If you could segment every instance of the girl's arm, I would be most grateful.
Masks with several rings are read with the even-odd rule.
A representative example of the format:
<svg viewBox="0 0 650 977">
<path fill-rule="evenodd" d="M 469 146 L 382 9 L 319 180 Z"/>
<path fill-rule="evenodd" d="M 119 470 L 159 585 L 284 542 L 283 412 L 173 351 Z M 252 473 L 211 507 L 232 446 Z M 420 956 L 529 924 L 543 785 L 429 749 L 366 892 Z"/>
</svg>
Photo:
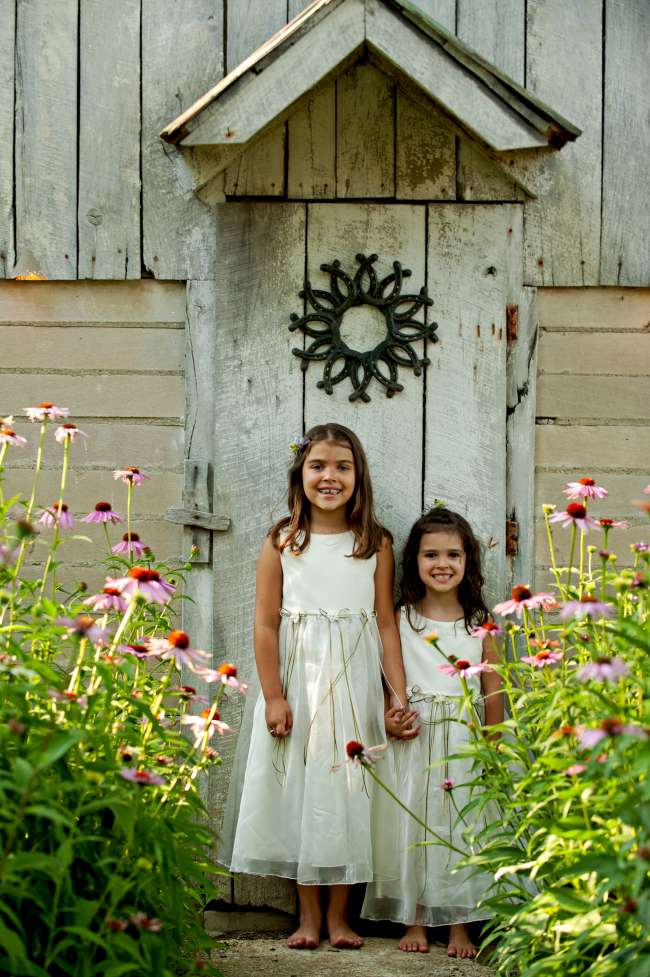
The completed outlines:
<svg viewBox="0 0 650 977">
<path fill-rule="evenodd" d="M 263 545 L 257 565 L 254 622 L 254 649 L 257 669 L 265 702 L 265 715 L 267 727 L 279 736 L 286 736 L 292 730 L 292 713 L 283 691 L 280 675 L 278 634 L 280 622 L 280 610 L 282 599 L 282 571 L 280 554 L 268 536 Z"/>
<path fill-rule="evenodd" d="M 504 718 L 504 703 L 501 678 L 495 671 L 481 672 L 482 693 L 485 701 L 485 726 L 500 724 Z M 496 640 L 492 637 L 484 637 L 482 661 L 492 664 L 498 664 L 500 660 L 500 654 Z"/>
<path fill-rule="evenodd" d="M 375 611 L 384 654 L 383 661 L 383 669 L 389 686 L 390 704 L 403 708 L 407 706 L 406 685 L 399 634 L 396 624 L 393 603 L 394 562 L 391 544 L 388 537 L 384 537 L 381 547 L 377 555 L 377 564 L 375 574 Z"/>
</svg>

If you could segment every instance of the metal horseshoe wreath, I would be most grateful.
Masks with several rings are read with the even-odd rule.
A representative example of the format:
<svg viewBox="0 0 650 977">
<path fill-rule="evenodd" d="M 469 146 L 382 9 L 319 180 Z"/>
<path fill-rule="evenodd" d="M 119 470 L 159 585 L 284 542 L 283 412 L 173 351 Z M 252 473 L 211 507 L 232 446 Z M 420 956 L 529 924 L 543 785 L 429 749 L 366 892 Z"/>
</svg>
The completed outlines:
<svg viewBox="0 0 650 977">
<path fill-rule="evenodd" d="M 332 395 L 334 386 L 349 376 L 353 389 L 348 399 L 369 402 L 368 386 L 373 378 L 384 386 L 387 398 L 404 389 L 398 381 L 398 367 L 408 367 L 418 376 L 430 359 L 418 357 L 411 344 L 424 339 L 437 342 L 437 323 L 426 325 L 413 318 L 423 309 L 433 304 L 424 286 L 418 294 L 402 294 L 403 281 L 413 273 L 397 261 L 393 262 L 393 273 L 380 280 L 373 266 L 379 255 L 356 254 L 358 268 L 353 278 L 343 271 L 339 259 L 319 267 L 330 276 L 329 290 L 312 288 L 310 281 L 305 279 L 304 289 L 299 294 L 313 310 L 302 316 L 292 313 L 290 331 L 300 330 L 314 341 L 305 349 L 293 348 L 292 353 L 302 359 L 302 370 L 306 372 L 311 361 L 324 361 L 323 377 L 316 385 Z M 365 304 L 374 307 L 383 314 L 386 325 L 386 335 L 372 350 L 360 351 L 352 348 L 341 337 L 343 317 L 348 309 Z M 343 366 L 335 373 L 335 365 L 343 359 Z"/>
</svg>

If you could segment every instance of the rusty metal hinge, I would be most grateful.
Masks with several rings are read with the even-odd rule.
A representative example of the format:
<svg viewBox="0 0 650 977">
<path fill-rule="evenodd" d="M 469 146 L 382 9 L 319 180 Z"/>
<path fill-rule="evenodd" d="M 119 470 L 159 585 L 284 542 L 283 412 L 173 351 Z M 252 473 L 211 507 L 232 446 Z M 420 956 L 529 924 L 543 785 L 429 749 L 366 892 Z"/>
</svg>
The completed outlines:
<svg viewBox="0 0 650 977">
<path fill-rule="evenodd" d="M 507 306 L 506 311 L 506 335 L 508 343 L 514 342 L 518 337 L 519 315 L 518 304 L 512 304 Z"/>
<path fill-rule="evenodd" d="M 516 556 L 518 552 L 519 534 L 519 526 L 517 521 L 513 519 L 508 519 L 506 522 L 506 531 L 505 548 L 507 556 Z"/>
</svg>

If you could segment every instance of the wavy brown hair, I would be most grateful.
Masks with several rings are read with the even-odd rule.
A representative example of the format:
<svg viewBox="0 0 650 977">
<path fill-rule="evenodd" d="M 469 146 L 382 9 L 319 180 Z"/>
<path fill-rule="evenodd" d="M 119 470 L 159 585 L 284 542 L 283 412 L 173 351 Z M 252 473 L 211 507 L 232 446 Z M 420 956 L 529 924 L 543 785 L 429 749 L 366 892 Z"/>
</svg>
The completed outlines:
<svg viewBox="0 0 650 977">
<path fill-rule="evenodd" d="M 374 512 L 372 487 L 365 452 L 357 436 L 347 427 L 334 423 L 327 423 L 310 428 L 301 441 L 288 474 L 288 503 L 289 515 L 278 521 L 269 532 L 274 545 L 282 550 L 288 547 L 295 554 L 302 553 L 309 544 L 311 532 L 310 527 L 310 504 L 304 494 L 302 474 L 303 466 L 313 445 L 327 441 L 350 449 L 353 456 L 355 468 L 355 486 L 353 494 L 346 507 L 347 524 L 356 537 L 352 557 L 366 559 L 378 552 L 385 536 L 389 535 L 377 520 Z"/>
<path fill-rule="evenodd" d="M 456 532 L 461 540 L 466 559 L 465 574 L 458 588 L 458 597 L 463 610 L 465 627 L 468 632 L 474 627 L 481 625 L 488 619 L 489 613 L 482 594 L 484 582 L 481 565 L 481 552 L 480 545 L 470 525 L 464 517 L 453 511 L 443 507 L 436 507 L 423 515 L 412 528 L 405 547 L 402 562 L 402 579 L 399 606 L 406 606 L 410 625 L 414 627 L 410 614 L 411 608 L 425 596 L 426 588 L 420 577 L 418 566 L 418 557 L 421 539 L 426 533 L 445 532 Z"/>
</svg>

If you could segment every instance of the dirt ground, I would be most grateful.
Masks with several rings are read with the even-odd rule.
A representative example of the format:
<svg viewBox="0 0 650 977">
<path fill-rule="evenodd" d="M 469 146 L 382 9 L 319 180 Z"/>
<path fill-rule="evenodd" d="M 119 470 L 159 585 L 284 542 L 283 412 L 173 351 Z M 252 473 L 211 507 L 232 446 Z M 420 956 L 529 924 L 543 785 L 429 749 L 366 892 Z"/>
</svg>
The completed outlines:
<svg viewBox="0 0 650 977">
<path fill-rule="evenodd" d="M 356 951 L 333 949 L 324 941 L 316 951 L 303 951 L 289 950 L 285 944 L 285 936 L 280 934 L 220 939 L 211 954 L 213 963 L 222 971 L 225 977 L 344 977 L 430 977 L 490 977 L 492 971 L 475 961 L 448 959 L 445 946 L 433 944 L 428 954 L 404 953 L 397 950 L 397 940 L 383 937 L 367 937 L 363 948 Z"/>
</svg>

